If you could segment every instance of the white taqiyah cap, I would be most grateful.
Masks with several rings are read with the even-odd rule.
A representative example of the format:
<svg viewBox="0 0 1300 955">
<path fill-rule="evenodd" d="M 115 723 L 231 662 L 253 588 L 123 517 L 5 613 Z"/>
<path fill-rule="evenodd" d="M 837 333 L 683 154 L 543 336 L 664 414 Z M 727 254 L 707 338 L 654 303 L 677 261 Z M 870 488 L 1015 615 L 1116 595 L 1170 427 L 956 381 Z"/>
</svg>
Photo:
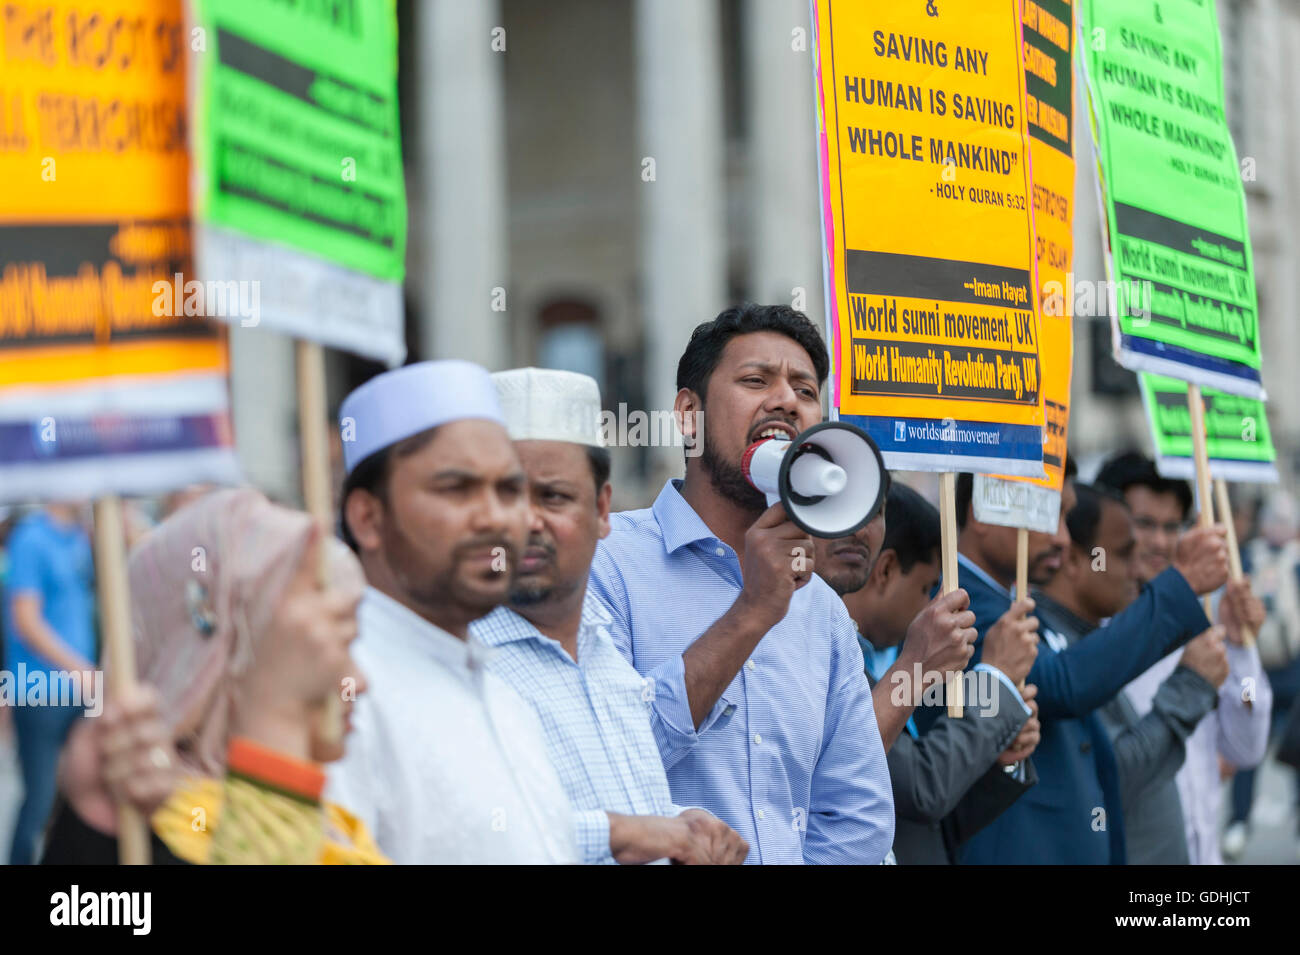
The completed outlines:
<svg viewBox="0 0 1300 955">
<path fill-rule="evenodd" d="M 488 372 L 479 365 L 458 359 L 420 362 L 377 375 L 350 393 L 340 408 L 339 419 L 346 471 L 350 474 L 357 465 L 376 452 L 436 426 L 464 419 L 484 419 L 504 424 L 496 389 Z"/>
<path fill-rule="evenodd" d="M 496 387 L 509 435 L 514 440 L 562 441 L 603 448 L 601 428 L 601 404 L 598 383 L 588 375 L 565 371 L 530 367 L 494 373 L 491 377 Z"/>
</svg>

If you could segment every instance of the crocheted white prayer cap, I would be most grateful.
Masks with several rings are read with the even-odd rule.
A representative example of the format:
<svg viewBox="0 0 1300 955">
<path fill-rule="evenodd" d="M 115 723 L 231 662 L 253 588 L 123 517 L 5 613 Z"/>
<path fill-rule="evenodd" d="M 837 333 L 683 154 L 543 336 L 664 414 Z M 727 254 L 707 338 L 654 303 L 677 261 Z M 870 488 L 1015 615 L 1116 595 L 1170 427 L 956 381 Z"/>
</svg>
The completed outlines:
<svg viewBox="0 0 1300 955">
<path fill-rule="evenodd" d="M 563 441 L 603 448 L 599 386 L 591 376 L 572 372 L 529 367 L 494 373 L 491 377 L 496 388 L 508 431 L 512 440 L 534 440 Z"/>
</svg>

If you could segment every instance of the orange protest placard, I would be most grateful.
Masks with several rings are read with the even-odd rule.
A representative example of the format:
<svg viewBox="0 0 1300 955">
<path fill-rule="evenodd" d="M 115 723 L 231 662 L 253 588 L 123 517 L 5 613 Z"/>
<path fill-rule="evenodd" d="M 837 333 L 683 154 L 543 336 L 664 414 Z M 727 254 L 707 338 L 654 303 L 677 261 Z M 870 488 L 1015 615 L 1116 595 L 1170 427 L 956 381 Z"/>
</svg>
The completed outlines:
<svg viewBox="0 0 1300 955">
<path fill-rule="evenodd" d="M 5 498 L 42 497 L 154 490 L 205 479 L 227 480 L 235 475 L 228 411 L 226 346 L 221 328 L 207 320 L 215 291 L 192 280 L 186 94 L 186 37 L 181 0 L 51 0 L 0 7 L 0 180 L 7 184 L 0 205 L 0 456 Z M 231 290 L 221 287 L 221 299 L 229 306 Z"/>
</svg>

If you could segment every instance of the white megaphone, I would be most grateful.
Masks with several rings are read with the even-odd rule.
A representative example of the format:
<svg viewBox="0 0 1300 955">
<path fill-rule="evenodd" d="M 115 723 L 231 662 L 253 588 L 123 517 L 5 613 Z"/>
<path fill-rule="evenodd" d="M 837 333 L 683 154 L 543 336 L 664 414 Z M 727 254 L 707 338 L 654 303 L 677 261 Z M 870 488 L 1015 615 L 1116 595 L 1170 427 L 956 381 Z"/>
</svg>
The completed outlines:
<svg viewBox="0 0 1300 955">
<path fill-rule="evenodd" d="M 752 444 L 743 456 L 742 469 L 749 482 L 765 495 L 769 506 L 781 501 L 790 519 L 805 532 L 820 538 L 843 538 L 856 532 L 876 516 L 882 506 L 886 472 L 883 460 L 875 442 L 860 428 L 838 421 L 827 421 L 811 427 L 792 440 L 768 437 Z"/>
</svg>

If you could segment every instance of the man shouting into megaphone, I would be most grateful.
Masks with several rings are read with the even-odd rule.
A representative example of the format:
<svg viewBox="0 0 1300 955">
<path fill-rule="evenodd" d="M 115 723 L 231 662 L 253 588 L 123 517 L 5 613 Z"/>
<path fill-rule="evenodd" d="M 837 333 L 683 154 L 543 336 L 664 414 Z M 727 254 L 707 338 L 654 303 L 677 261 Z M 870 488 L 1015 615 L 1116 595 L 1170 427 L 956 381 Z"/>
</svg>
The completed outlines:
<svg viewBox="0 0 1300 955">
<path fill-rule="evenodd" d="M 709 809 L 750 843 L 749 863 L 879 863 L 891 848 L 894 820 L 890 781 L 854 626 L 837 595 L 814 573 L 813 539 L 749 482 L 742 467 L 748 447 L 768 435 L 792 439 L 822 420 L 820 395 L 830 364 L 822 339 L 806 316 L 788 307 L 747 305 L 727 310 L 695 330 L 678 365 L 675 410 L 689 438 L 702 440 L 702 454 L 687 457 L 685 480 L 669 480 L 650 509 L 612 514 L 612 532 L 601 544 L 592 567 L 591 586 L 613 612 L 612 638 L 646 681 L 653 698 L 653 727 L 675 803 Z"/>
</svg>

